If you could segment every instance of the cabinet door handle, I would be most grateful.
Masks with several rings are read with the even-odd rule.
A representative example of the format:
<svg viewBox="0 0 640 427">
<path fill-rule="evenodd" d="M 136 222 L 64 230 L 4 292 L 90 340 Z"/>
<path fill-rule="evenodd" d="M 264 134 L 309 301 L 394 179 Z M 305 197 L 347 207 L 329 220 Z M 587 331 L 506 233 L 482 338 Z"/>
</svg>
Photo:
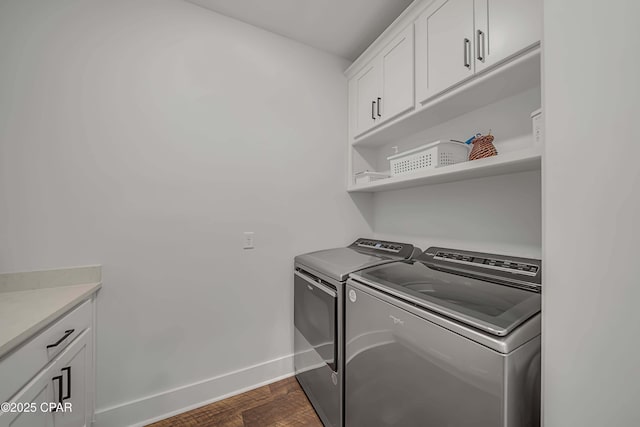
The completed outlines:
<svg viewBox="0 0 640 427">
<path fill-rule="evenodd" d="M 54 385 L 57 380 L 58 382 L 58 403 L 62 405 L 63 400 L 62 399 L 63 392 L 62 375 L 60 375 L 52 378 Z M 56 410 L 58 409 L 54 409 L 54 413 Z"/>
<path fill-rule="evenodd" d="M 71 398 L 71 368 L 70 366 L 61 369 L 61 372 L 67 372 L 67 394 L 61 398 L 61 400 L 65 400 Z"/>
<path fill-rule="evenodd" d="M 381 117 L 380 108 L 381 100 L 382 100 L 379 96 L 377 99 L 377 116 L 380 117 Z"/>
<path fill-rule="evenodd" d="M 471 68 L 469 51 L 470 53 L 470 41 L 468 38 L 464 38 L 463 49 L 463 61 L 464 67 L 468 68 L 469 69 Z"/>
<path fill-rule="evenodd" d="M 478 52 L 477 59 L 484 63 L 485 60 L 485 33 L 481 30 L 477 30 L 477 48 Z"/>
<path fill-rule="evenodd" d="M 372 119 L 374 120 L 376 119 L 375 114 L 375 107 L 376 101 L 372 101 L 371 114 Z"/>
<path fill-rule="evenodd" d="M 56 347 L 59 345 L 75 331 L 75 329 L 69 329 L 71 330 L 66 330 L 64 334 L 56 343 L 52 344 L 46 346 L 47 349 Z"/>
</svg>

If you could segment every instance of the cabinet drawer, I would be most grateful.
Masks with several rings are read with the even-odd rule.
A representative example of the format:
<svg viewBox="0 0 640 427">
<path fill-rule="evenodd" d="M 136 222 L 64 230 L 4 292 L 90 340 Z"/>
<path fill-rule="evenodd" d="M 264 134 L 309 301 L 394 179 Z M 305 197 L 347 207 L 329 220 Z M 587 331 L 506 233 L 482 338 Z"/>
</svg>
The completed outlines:
<svg viewBox="0 0 640 427">
<path fill-rule="evenodd" d="M 59 354 L 63 349 L 92 324 L 92 300 L 83 303 L 56 321 L 29 341 L 0 361 L 0 378 L 2 378 L 2 386 L 0 390 L 0 402 L 8 401 L 17 391 L 29 381 L 45 366 Z"/>
</svg>

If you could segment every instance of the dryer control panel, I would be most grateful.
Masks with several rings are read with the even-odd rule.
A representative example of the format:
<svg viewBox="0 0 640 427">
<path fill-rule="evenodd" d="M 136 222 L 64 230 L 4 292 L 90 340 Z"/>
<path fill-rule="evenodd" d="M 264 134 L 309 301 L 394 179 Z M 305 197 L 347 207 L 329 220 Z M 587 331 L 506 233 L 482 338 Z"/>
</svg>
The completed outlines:
<svg viewBox="0 0 640 427">
<path fill-rule="evenodd" d="M 411 257 L 414 250 L 414 246 L 410 244 L 369 239 L 360 238 L 350 245 L 349 247 L 367 252 L 370 252 L 380 254 L 394 255 L 404 259 Z"/>
</svg>

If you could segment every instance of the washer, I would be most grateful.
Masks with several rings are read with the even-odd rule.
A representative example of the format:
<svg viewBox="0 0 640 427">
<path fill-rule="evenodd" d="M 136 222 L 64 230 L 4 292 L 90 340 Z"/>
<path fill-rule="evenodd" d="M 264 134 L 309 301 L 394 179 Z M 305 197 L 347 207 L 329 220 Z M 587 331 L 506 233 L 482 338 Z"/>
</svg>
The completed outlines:
<svg viewBox="0 0 640 427">
<path fill-rule="evenodd" d="M 414 255 L 420 254 L 420 250 L 416 249 L 410 244 L 360 238 L 347 247 L 324 250 L 301 255 L 295 258 L 294 282 L 294 364 L 297 379 L 325 426 L 339 427 L 344 425 L 344 328 L 343 324 L 344 314 L 345 284 L 349 274 L 371 267 L 407 259 Z"/>
<path fill-rule="evenodd" d="M 347 283 L 346 330 L 345 423 L 349 426 L 370 426 L 507 427 L 531 427 L 540 425 L 541 262 L 537 260 L 434 247 L 412 260 L 374 267 L 351 275 Z"/>
</svg>

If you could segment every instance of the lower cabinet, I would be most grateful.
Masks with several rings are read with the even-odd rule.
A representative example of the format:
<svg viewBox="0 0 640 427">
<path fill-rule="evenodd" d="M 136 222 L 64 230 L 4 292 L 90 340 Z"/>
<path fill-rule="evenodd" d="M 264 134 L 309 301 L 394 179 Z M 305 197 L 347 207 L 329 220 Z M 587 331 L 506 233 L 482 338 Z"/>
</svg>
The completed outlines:
<svg viewBox="0 0 640 427">
<path fill-rule="evenodd" d="M 58 360 L 51 366 L 49 376 L 50 380 L 53 385 L 54 398 L 52 402 L 57 403 L 60 410 L 56 410 L 53 414 L 53 427 L 72 427 L 89 426 L 91 421 L 87 403 L 88 382 L 91 378 L 89 355 L 90 330 L 86 330 L 72 345 L 63 352 Z"/>
<path fill-rule="evenodd" d="M 8 409 L 0 417 L 0 427 L 76 427 L 91 426 L 91 415 L 87 401 L 88 382 L 92 380 L 90 353 L 91 337 L 92 329 L 87 329 L 68 346 L 48 367 L 43 370 L 8 402 Z"/>
<path fill-rule="evenodd" d="M 53 401 L 53 385 L 50 377 L 46 371 L 40 374 L 8 402 L 8 408 L 4 409 L 0 415 L 0 427 L 49 427 L 53 426 L 53 413 L 48 411 L 41 411 L 43 405 L 48 407 L 49 403 Z"/>
<path fill-rule="evenodd" d="M 0 389 L 2 396 L 0 403 L 4 402 L 0 411 L 0 427 L 90 427 L 93 421 L 95 376 L 94 357 L 94 307 L 95 299 L 91 299 L 79 305 L 15 351 L 0 361 Z"/>
</svg>

